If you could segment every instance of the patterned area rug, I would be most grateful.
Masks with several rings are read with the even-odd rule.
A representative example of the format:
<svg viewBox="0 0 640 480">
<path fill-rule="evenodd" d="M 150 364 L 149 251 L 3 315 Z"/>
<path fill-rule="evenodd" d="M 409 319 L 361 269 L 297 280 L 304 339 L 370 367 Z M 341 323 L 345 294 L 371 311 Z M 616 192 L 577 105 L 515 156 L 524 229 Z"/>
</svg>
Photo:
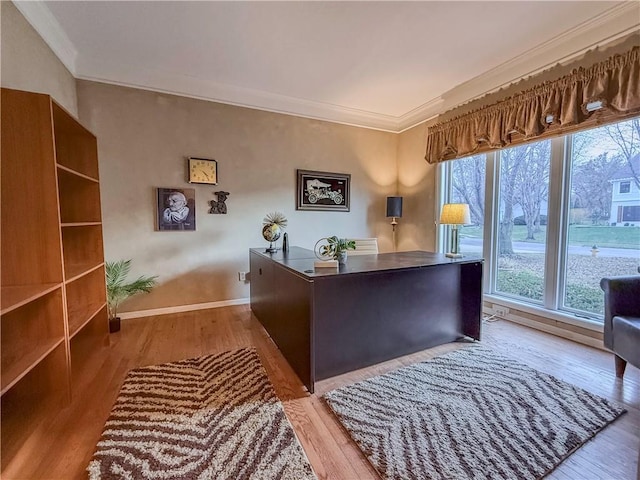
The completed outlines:
<svg viewBox="0 0 640 480">
<path fill-rule="evenodd" d="M 246 348 L 229 352 L 132 370 L 125 381 L 97 446 L 97 450 L 87 469 L 91 480 L 104 479 L 288 479 L 295 480 L 316 478 L 278 400 L 254 349 Z"/>
<path fill-rule="evenodd" d="M 539 479 L 553 469 L 566 457 L 625 411 L 609 401 L 518 363 L 482 346 L 471 346 L 464 349 L 327 393 L 324 397 L 340 421 L 383 479 L 514 479 Z"/>
</svg>

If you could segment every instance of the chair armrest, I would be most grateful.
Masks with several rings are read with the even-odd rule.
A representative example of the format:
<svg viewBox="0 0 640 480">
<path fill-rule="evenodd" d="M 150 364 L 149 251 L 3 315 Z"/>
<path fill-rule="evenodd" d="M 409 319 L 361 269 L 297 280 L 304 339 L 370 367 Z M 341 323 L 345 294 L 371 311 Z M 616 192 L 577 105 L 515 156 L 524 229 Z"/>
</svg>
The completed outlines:
<svg viewBox="0 0 640 480">
<path fill-rule="evenodd" d="M 625 316 L 640 316 L 640 275 L 631 275 L 627 276 L 607 277 L 601 279 L 600 285 L 604 293 L 604 343 L 608 348 L 612 348 L 611 327 L 613 317 L 620 315 Z"/>
</svg>

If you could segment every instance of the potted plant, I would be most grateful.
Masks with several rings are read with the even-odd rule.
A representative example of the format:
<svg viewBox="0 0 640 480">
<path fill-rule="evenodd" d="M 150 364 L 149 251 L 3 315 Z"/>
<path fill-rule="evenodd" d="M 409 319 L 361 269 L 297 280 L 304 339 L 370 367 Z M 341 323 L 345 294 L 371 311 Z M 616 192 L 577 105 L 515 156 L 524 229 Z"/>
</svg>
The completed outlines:
<svg viewBox="0 0 640 480">
<path fill-rule="evenodd" d="M 329 256 L 338 261 L 339 264 L 345 264 L 347 257 L 347 251 L 356 249 L 355 241 L 343 238 L 339 238 L 336 236 L 327 237 L 327 244 L 320 247 L 320 254 L 324 256 Z"/>
<path fill-rule="evenodd" d="M 132 295 L 143 292 L 149 293 L 155 285 L 157 276 L 149 277 L 141 276 L 133 282 L 126 283 L 126 278 L 130 270 L 131 264 L 131 259 L 111 262 L 105 262 L 106 280 L 107 303 L 109 322 L 109 331 L 112 333 L 120 330 L 120 319 L 117 315 L 117 311 L 120 303 Z"/>
</svg>

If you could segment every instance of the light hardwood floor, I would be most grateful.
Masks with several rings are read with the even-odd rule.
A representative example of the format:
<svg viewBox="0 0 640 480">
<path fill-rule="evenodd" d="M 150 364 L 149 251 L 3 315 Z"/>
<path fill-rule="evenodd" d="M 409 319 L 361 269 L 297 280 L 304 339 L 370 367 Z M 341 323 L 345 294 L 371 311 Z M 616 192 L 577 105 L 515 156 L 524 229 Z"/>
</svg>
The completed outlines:
<svg viewBox="0 0 640 480">
<path fill-rule="evenodd" d="M 320 382 L 314 395 L 309 395 L 246 305 L 122 321 L 122 331 L 111 335 L 111 344 L 93 355 L 91 362 L 82 372 L 73 372 L 78 386 L 73 400 L 22 447 L 20 454 L 10 461 L 3 459 L 2 479 L 61 479 L 86 478 L 85 470 L 117 394 L 128 370 L 136 367 L 171 361 L 248 346 L 256 348 L 315 471 L 319 479 L 379 479 L 375 472 L 332 415 L 320 397 L 329 390 L 463 347 L 464 343 L 448 344 Z M 483 342 L 539 370 L 625 405 L 629 411 L 563 462 L 548 478 L 586 480 L 593 479 L 636 480 L 640 439 L 640 370 L 629 366 L 623 382 L 614 377 L 613 355 L 505 321 L 483 323 Z"/>
</svg>

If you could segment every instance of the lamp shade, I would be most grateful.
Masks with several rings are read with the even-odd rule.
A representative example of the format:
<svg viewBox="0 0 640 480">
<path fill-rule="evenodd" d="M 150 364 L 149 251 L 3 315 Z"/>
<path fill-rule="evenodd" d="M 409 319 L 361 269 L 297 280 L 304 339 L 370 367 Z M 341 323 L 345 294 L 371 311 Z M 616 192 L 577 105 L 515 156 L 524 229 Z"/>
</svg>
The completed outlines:
<svg viewBox="0 0 640 480">
<path fill-rule="evenodd" d="M 387 197 L 386 216 L 389 217 L 395 217 L 402 218 L 402 213 L 403 197 L 397 196 L 393 196 L 391 197 Z"/>
<path fill-rule="evenodd" d="M 440 219 L 440 223 L 443 224 L 462 225 L 471 223 L 469 205 L 467 204 L 444 204 L 442 208 Z"/>
</svg>

